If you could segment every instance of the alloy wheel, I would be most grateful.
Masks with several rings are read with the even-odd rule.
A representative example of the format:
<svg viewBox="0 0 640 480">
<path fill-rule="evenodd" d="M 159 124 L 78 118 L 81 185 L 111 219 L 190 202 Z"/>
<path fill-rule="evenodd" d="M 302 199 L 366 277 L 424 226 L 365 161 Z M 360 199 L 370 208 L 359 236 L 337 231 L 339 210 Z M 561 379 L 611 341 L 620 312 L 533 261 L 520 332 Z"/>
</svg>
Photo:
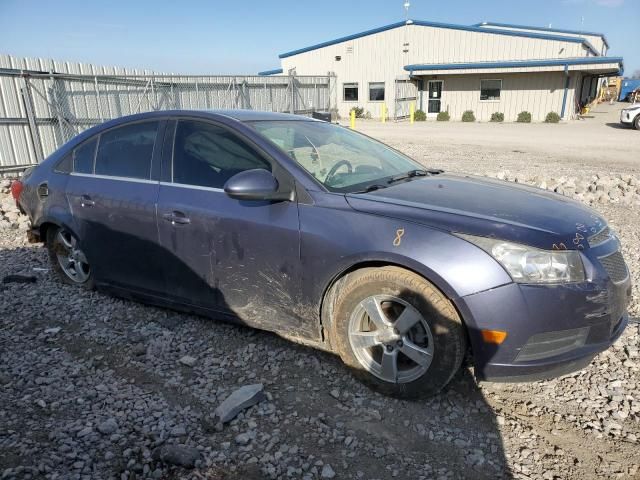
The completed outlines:
<svg viewBox="0 0 640 480">
<path fill-rule="evenodd" d="M 69 232 L 61 228 L 57 233 L 54 239 L 54 249 L 59 266 L 69 279 L 76 283 L 80 284 L 84 283 L 89 279 L 90 273 L 90 267 L 85 255 L 80 249 L 76 238 Z"/>
<path fill-rule="evenodd" d="M 364 369 L 382 380 L 392 383 L 406 383 L 418 379 L 429 369 L 434 355 L 434 342 L 430 327 L 420 312 L 410 304 L 398 297 L 386 295 L 374 295 L 366 298 L 357 305 L 350 318 L 348 332 L 350 345 L 355 356 Z"/>
</svg>

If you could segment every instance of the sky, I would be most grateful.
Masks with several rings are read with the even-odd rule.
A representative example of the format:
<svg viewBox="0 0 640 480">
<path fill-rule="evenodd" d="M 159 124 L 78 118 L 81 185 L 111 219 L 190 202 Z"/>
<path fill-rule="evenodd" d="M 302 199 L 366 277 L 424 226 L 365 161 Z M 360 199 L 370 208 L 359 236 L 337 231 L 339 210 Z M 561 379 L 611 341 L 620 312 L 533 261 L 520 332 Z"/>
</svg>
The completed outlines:
<svg viewBox="0 0 640 480">
<path fill-rule="evenodd" d="M 142 68 L 168 73 L 215 74 L 251 74 L 280 66 L 278 54 L 331 39 L 403 20 L 404 16 L 403 0 L 324 0 L 320 1 L 294 0 L 176 0 L 172 1 L 122 0 L 0 0 L 0 54 L 37 57 L 123 67 Z M 408 18 L 468 25 L 484 21 L 595 31 L 605 34 L 610 45 L 609 56 L 624 56 L 626 76 L 640 69 L 640 0 L 449 0 L 445 2 L 432 0 L 411 0 Z"/>
</svg>

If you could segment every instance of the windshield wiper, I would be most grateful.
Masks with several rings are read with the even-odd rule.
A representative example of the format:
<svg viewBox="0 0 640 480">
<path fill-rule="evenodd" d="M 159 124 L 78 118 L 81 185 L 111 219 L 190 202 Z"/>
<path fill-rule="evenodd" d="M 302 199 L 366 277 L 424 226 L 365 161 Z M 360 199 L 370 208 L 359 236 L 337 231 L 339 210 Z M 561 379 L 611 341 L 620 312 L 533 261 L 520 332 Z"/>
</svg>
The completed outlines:
<svg viewBox="0 0 640 480">
<path fill-rule="evenodd" d="M 368 186 L 364 189 L 359 191 L 353 192 L 351 193 L 366 193 L 380 189 L 387 188 L 387 186 L 385 185 L 377 184 L 373 184 Z"/>
<path fill-rule="evenodd" d="M 430 173 L 425 170 L 421 169 L 416 169 L 394 176 L 389 179 L 387 183 L 391 184 L 392 183 L 403 180 L 419 176 L 426 176 Z"/>
</svg>

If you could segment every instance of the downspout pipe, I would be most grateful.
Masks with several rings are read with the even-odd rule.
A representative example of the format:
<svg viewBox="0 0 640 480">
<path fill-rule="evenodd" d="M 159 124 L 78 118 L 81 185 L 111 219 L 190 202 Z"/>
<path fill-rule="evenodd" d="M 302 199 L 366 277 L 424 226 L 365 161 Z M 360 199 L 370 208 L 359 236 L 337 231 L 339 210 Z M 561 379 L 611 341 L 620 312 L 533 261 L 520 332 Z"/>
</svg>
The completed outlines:
<svg viewBox="0 0 640 480">
<path fill-rule="evenodd" d="M 563 98 L 561 112 L 560 118 L 565 119 L 566 103 L 568 92 L 569 85 L 570 83 L 570 79 L 568 67 L 568 63 L 566 63 L 564 67 L 565 79 Z"/>
</svg>

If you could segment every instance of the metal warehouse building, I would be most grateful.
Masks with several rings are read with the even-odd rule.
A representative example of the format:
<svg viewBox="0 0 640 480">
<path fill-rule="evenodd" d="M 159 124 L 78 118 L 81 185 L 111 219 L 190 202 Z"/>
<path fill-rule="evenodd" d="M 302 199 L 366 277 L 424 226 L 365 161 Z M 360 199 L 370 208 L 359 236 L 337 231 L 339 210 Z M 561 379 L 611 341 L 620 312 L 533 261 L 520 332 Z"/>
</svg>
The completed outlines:
<svg viewBox="0 0 640 480">
<path fill-rule="evenodd" d="M 484 22 L 471 26 L 407 20 L 281 54 L 281 68 L 261 73 L 265 75 L 278 74 L 315 75 L 333 73 L 336 80 L 335 103 L 340 116 L 347 116 L 353 106 L 361 107 L 378 118 L 385 107 L 390 118 L 407 117 L 411 102 L 433 119 L 440 111 L 448 111 L 453 120 L 459 120 L 465 110 L 473 110 L 478 121 L 488 121 L 494 111 L 503 113 L 505 121 L 515 121 L 520 111 L 531 112 L 533 121 L 542 121 L 551 110 L 565 119 L 574 118 L 580 107 L 597 95 L 599 78 L 618 74 L 623 69 L 622 58 L 607 56 L 608 45 L 604 35 L 597 33 Z"/>
</svg>

